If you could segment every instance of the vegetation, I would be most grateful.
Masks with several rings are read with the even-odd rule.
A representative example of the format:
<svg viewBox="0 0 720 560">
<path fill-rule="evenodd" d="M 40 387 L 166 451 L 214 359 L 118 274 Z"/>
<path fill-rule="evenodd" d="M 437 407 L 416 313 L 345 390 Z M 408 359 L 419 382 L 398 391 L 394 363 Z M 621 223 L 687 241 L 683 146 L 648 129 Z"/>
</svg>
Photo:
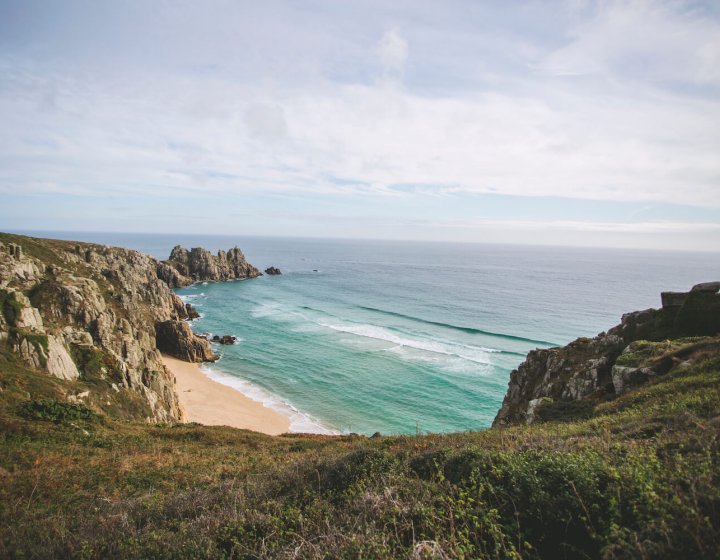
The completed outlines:
<svg viewBox="0 0 720 560">
<path fill-rule="evenodd" d="M 696 344 L 683 361 L 641 387 L 610 400 L 539 409 L 556 419 L 538 424 L 458 434 L 383 437 L 287 435 L 275 438 L 247 431 L 190 424 L 160 426 L 118 420 L 89 405 L 66 403 L 71 384 L 22 367 L 11 354 L 0 353 L 0 558 L 364 558 L 716 558 L 720 545 L 720 485 L 718 464 L 720 417 L 720 352 L 686 340 L 669 348 L 637 346 L 637 366 Z"/>
<path fill-rule="evenodd" d="M 5 321 L 12 323 L 20 314 L 23 306 L 6 290 L 0 290 L 0 319 L 5 319 Z"/>
<path fill-rule="evenodd" d="M 74 421 L 89 421 L 94 420 L 96 416 L 89 408 L 82 404 L 78 403 L 69 403 L 52 399 L 47 399 L 43 400 L 31 400 L 23 402 L 18 411 L 19 415 L 26 418 L 34 420 L 44 420 L 51 421 L 57 424 L 66 423 Z"/>
</svg>

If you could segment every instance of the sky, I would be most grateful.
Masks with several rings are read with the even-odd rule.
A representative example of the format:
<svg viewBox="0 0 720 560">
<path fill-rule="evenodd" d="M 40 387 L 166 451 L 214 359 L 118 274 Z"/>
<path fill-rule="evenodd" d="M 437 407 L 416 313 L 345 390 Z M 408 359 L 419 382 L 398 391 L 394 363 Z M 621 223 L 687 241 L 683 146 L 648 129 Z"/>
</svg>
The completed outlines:
<svg viewBox="0 0 720 560">
<path fill-rule="evenodd" d="M 592 1 L 298 1 L 0 0 L 0 229 L 224 234 L 431 240 L 720 251 L 720 2 L 650 0 Z"/>
</svg>

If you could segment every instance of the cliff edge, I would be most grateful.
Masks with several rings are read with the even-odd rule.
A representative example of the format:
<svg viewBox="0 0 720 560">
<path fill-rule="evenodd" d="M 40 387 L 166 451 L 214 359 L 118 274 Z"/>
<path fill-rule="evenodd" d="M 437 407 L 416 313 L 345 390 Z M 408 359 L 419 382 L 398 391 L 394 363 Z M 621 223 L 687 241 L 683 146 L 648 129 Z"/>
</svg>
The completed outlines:
<svg viewBox="0 0 720 560">
<path fill-rule="evenodd" d="M 501 408 L 493 422 L 493 426 L 518 423 L 530 423 L 547 418 L 556 419 L 564 415 L 573 416 L 589 413 L 593 405 L 666 373 L 676 367 L 691 364 L 694 355 L 700 356 L 710 346 L 717 345 L 719 340 L 711 338 L 720 335 L 720 281 L 695 285 L 689 292 L 665 292 L 661 294 L 662 307 L 622 315 L 620 324 L 592 338 L 580 338 L 563 347 L 530 351 L 524 362 L 511 373 L 508 389 Z"/>
<path fill-rule="evenodd" d="M 186 320 L 192 312 L 157 273 L 159 264 L 155 259 L 133 250 L 87 243 L 42 239 L 0 233 L 0 350 L 15 355 L 24 365 L 69 382 L 82 381 L 92 384 L 92 389 L 82 391 L 68 383 L 66 397 L 115 416 L 164 422 L 182 421 L 184 417 L 175 389 L 175 379 L 161 361 L 161 351 L 188 361 L 210 361 L 216 359 L 208 341 L 193 334 Z"/>
</svg>

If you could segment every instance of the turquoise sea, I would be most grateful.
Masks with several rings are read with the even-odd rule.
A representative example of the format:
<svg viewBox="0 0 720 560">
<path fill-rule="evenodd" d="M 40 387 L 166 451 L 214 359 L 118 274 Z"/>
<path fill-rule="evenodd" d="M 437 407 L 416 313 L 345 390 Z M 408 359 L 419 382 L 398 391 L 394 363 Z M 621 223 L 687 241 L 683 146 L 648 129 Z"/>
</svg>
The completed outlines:
<svg viewBox="0 0 720 560">
<path fill-rule="evenodd" d="M 451 432 L 489 427 L 505 394 L 510 373 L 531 349 L 564 344 L 580 336 L 592 336 L 617 324 L 623 312 L 660 306 L 660 290 L 687 290 L 695 283 L 720 279 L 720 260 L 716 254 L 439 243 L 168 235 L 33 232 L 37 235 L 92 241 L 134 248 L 165 259 L 173 245 L 202 246 L 214 251 L 239 245 L 250 262 L 262 269 L 274 264 L 284 275 L 236 282 L 200 284 L 177 291 L 203 315 L 192 324 L 196 332 L 237 335 L 239 344 L 215 348 L 222 360 L 206 367 L 207 374 L 291 415 L 293 430 L 371 433 Z"/>
</svg>

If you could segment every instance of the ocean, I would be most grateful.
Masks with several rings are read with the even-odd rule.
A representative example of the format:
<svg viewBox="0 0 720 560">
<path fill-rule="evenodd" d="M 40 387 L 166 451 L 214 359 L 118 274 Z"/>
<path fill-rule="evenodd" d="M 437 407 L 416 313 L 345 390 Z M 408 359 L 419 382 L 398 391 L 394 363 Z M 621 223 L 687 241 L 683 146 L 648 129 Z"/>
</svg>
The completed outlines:
<svg viewBox="0 0 720 560">
<path fill-rule="evenodd" d="M 284 274 L 234 282 L 201 284 L 178 290 L 178 294 L 197 308 L 202 317 L 192 322 L 195 332 L 238 336 L 237 345 L 216 347 L 220 361 L 203 367 L 208 375 L 290 415 L 294 431 L 398 434 L 474 430 L 489 427 L 506 392 L 510 372 L 521 363 L 529 350 L 564 344 L 580 336 L 592 336 L 617 324 L 623 313 L 660 305 L 660 290 L 685 291 L 698 282 L 720 279 L 720 261 L 717 254 L 443 243 L 171 235 L 23 232 L 33 235 L 90 241 L 134 248 L 164 260 L 174 245 L 202 246 L 214 251 L 239 245 L 250 262 L 262 270 L 271 265 L 279 267 Z"/>
</svg>

